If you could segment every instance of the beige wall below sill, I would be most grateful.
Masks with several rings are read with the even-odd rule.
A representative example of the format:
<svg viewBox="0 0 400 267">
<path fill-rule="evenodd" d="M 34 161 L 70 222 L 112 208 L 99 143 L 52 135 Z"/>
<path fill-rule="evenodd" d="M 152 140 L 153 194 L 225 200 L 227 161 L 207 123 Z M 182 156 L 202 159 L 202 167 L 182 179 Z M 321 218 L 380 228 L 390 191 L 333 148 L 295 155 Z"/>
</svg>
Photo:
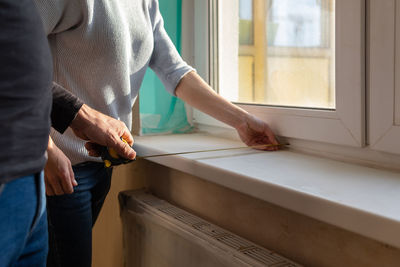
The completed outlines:
<svg viewBox="0 0 400 267">
<path fill-rule="evenodd" d="M 156 195 L 190 212 L 262 246 L 307 266 L 388 266 L 399 266 L 400 260 L 400 250 L 384 244 L 288 210 L 198 178 L 194 176 L 147 161 L 138 161 L 132 164 L 116 168 L 113 177 L 112 186 L 98 221 L 94 227 L 93 240 L 93 267 L 123 267 L 122 227 L 119 215 L 118 192 L 126 190 L 142 188 L 146 185 Z"/>
</svg>

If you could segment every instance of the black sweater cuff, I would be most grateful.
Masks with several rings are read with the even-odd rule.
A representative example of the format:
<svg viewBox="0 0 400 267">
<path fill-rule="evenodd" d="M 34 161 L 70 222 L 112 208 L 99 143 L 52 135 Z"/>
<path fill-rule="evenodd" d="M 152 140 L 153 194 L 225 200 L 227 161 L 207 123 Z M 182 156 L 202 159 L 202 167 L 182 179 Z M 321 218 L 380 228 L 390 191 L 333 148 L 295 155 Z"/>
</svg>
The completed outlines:
<svg viewBox="0 0 400 267">
<path fill-rule="evenodd" d="M 83 103 L 80 99 L 64 88 L 56 83 L 53 82 L 52 92 L 53 100 L 51 116 L 52 127 L 59 132 L 62 133 L 66 130 L 72 121 L 76 116 L 81 107 L 82 107 Z"/>
</svg>

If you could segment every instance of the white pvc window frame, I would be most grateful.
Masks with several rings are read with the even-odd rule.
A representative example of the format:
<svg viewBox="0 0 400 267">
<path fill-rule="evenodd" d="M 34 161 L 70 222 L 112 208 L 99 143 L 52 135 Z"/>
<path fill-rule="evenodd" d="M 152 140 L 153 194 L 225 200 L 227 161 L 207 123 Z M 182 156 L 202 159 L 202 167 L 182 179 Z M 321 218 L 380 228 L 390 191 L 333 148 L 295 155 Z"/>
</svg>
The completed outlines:
<svg viewBox="0 0 400 267">
<path fill-rule="evenodd" d="M 336 52 L 336 110 L 305 109 L 242 104 L 237 105 L 268 122 L 277 134 L 285 137 L 344 145 L 350 146 L 361 147 L 366 144 L 365 105 L 365 30 L 366 5 L 365 0 L 336 0 L 336 9 L 335 26 L 336 40 L 335 44 Z M 218 26 L 210 22 L 210 18 L 217 17 L 213 13 L 219 1 L 232 1 L 230 0 L 210 0 L 206 1 L 194 1 L 195 14 L 194 23 L 194 41 L 195 65 L 197 70 L 202 77 L 211 82 L 219 79 L 211 79 L 210 70 L 215 70 L 217 65 L 220 75 L 224 75 L 221 65 L 215 64 L 215 54 L 213 50 L 218 43 L 211 39 L 219 36 L 213 32 Z M 210 118 L 198 112 L 194 112 L 194 120 L 199 123 L 216 125 Z M 226 47 L 219 45 L 219 49 L 228 49 Z M 218 13 L 225 12 L 219 8 Z M 219 84 L 212 84 L 215 88 Z"/>
<path fill-rule="evenodd" d="M 369 141 L 372 149 L 382 151 L 399 154 L 400 152 L 400 47 L 400 2 L 393 0 L 381 0 L 379 1 L 370 1 L 370 34 L 369 39 L 370 47 L 369 51 L 370 57 L 370 73 L 369 82 L 370 86 L 369 111 Z"/>
</svg>

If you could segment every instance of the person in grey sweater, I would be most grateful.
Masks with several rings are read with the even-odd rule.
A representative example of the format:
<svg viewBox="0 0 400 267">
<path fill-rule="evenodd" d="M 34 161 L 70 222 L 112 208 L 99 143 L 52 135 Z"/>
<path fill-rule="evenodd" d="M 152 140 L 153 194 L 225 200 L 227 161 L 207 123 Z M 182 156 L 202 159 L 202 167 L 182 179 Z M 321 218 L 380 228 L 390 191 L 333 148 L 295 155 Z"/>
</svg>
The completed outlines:
<svg viewBox="0 0 400 267">
<path fill-rule="evenodd" d="M 265 144 L 277 144 L 273 133 L 266 123 L 227 101 L 213 91 L 192 68 L 183 61 L 165 31 L 157 0 L 35 0 L 43 21 L 53 56 L 53 63 L 55 70 L 54 81 L 76 95 L 94 108 L 125 123 L 131 129 L 132 108 L 147 68 L 150 67 L 162 81 L 167 91 L 194 107 L 235 128 L 246 145 Z M 48 148 L 49 162 L 45 169 L 48 188 L 48 202 L 50 245 L 48 266 L 91 266 L 91 229 L 94 224 L 110 186 L 111 171 L 103 166 L 100 158 L 91 157 L 85 150 L 84 143 L 68 131 L 63 135 L 59 135 L 55 130 L 51 134 L 55 144 Z M 67 171 L 72 164 L 74 174 Z M 92 155 L 97 155 L 93 150 Z"/>
</svg>

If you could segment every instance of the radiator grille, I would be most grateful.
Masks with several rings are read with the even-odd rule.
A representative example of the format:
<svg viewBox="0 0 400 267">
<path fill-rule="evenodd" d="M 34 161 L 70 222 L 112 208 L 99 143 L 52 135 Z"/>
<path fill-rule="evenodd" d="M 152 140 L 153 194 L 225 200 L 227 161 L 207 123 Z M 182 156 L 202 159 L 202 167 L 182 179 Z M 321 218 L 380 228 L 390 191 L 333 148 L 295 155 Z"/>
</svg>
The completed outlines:
<svg viewBox="0 0 400 267">
<path fill-rule="evenodd" d="M 295 267 L 302 266 L 271 251 L 256 245 L 224 229 L 214 225 L 200 218 L 166 202 L 150 194 L 143 193 L 135 196 L 136 200 L 147 206 L 150 208 L 154 208 L 162 213 L 171 219 L 174 219 L 190 227 L 191 228 L 208 236 L 214 240 L 234 250 L 238 253 L 251 259 L 257 263 L 257 265 L 275 267 Z"/>
</svg>

